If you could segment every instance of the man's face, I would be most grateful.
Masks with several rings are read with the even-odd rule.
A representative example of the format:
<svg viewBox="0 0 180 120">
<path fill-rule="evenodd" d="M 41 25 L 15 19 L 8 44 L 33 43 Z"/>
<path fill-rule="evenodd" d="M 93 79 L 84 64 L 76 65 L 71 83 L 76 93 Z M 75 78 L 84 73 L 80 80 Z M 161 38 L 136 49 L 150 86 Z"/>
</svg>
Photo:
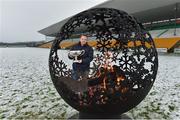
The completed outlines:
<svg viewBox="0 0 180 120">
<path fill-rule="evenodd" d="M 87 42 L 87 36 L 82 36 L 81 35 L 80 40 L 81 45 L 85 45 Z"/>
</svg>

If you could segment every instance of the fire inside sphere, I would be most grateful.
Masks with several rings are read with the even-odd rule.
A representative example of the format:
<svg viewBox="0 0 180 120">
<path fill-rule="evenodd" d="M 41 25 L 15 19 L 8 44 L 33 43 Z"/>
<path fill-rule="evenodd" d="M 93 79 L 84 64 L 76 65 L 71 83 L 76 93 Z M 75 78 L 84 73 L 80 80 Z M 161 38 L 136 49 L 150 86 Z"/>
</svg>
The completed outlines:
<svg viewBox="0 0 180 120">
<path fill-rule="evenodd" d="M 131 109 L 140 103 L 146 96 L 150 90 L 155 80 L 158 67 L 158 58 L 156 49 L 153 40 L 151 36 L 135 18 L 127 14 L 126 12 L 110 8 L 95 8 L 79 13 L 68 20 L 60 30 L 55 39 L 50 50 L 49 65 L 50 74 L 55 87 L 62 98 L 72 107 L 81 112 L 98 114 L 102 113 L 119 114 L 123 113 Z M 73 46 L 78 44 L 73 44 L 72 39 L 81 34 L 82 33 L 88 35 L 88 46 L 93 48 L 93 55 L 88 72 L 83 70 L 81 72 L 77 72 L 73 69 L 71 62 L 80 60 L 84 61 L 88 55 L 86 50 L 81 49 L 77 50 L 71 50 Z M 74 79 L 75 72 L 79 75 L 77 79 Z M 61 50 L 68 53 L 62 56 Z M 69 57 L 74 58 L 72 60 L 67 57 Z M 65 51 L 61 49 L 66 48 Z"/>
</svg>

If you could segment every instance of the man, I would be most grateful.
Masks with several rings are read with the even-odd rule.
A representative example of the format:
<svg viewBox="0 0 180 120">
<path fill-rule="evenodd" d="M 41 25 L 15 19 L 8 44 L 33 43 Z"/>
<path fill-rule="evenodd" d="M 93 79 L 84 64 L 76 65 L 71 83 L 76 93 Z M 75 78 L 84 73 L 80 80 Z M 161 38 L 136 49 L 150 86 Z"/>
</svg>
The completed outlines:
<svg viewBox="0 0 180 120">
<path fill-rule="evenodd" d="M 80 40 L 78 44 L 72 47 L 70 51 L 79 50 L 84 50 L 84 53 L 81 57 L 80 55 L 77 59 L 79 60 L 74 60 L 76 59 L 72 57 L 68 54 L 69 59 L 73 59 L 74 61 L 72 67 L 73 67 L 72 76 L 73 79 L 76 80 L 80 81 L 81 79 L 86 77 L 87 78 L 89 73 L 90 63 L 93 59 L 93 51 L 92 47 L 90 47 L 87 43 L 88 37 L 85 35 L 81 35 L 80 38 Z"/>
</svg>

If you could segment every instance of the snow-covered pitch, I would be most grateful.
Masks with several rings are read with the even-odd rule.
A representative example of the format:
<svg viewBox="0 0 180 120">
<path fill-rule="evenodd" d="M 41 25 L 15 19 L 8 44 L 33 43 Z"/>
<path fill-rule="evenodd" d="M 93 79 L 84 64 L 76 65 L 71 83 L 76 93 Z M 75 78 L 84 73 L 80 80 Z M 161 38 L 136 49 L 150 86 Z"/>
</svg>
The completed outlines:
<svg viewBox="0 0 180 120">
<path fill-rule="evenodd" d="M 34 119 L 41 118 L 67 118 L 78 112 L 72 108 L 63 101 L 55 89 L 52 82 L 50 78 L 49 69 L 48 65 L 49 49 L 35 48 L 0 48 L 0 106 L 0 118 L 23 118 L 25 119 L 30 118 Z M 180 55 L 176 54 L 160 54 L 159 57 L 159 67 L 156 80 L 153 87 L 147 96 L 138 106 L 126 113 L 132 118 L 137 119 L 148 119 L 146 118 L 155 119 L 160 119 L 164 118 L 169 119 L 180 119 Z M 68 51 L 63 51 L 61 55 L 66 57 Z M 68 65 L 72 65 L 69 61 Z"/>
</svg>

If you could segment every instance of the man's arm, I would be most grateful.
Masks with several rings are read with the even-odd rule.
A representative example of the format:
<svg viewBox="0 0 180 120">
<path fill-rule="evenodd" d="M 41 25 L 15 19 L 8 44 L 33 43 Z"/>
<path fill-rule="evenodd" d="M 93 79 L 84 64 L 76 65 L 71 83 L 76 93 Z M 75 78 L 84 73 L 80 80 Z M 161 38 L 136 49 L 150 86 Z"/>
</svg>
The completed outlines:
<svg viewBox="0 0 180 120">
<path fill-rule="evenodd" d="M 76 59 L 74 57 L 70 56 L 70 53 L 68 53 L 68 58 L 71 59 Z M 71 47 L 70 51 L 74 50 L 75 48 L 73 47 L 75 46 Z"/>
<path fill-rule="evenodd" d="M 88 64 L 89 63 L 93 60 L 93 52 L 94 52 L 92 48 L 90 47 L 89 51 L 88 52 L 88 57 L 87 57 L 83 59 L 82 58 L 82 63 Z"/>
</svg>

